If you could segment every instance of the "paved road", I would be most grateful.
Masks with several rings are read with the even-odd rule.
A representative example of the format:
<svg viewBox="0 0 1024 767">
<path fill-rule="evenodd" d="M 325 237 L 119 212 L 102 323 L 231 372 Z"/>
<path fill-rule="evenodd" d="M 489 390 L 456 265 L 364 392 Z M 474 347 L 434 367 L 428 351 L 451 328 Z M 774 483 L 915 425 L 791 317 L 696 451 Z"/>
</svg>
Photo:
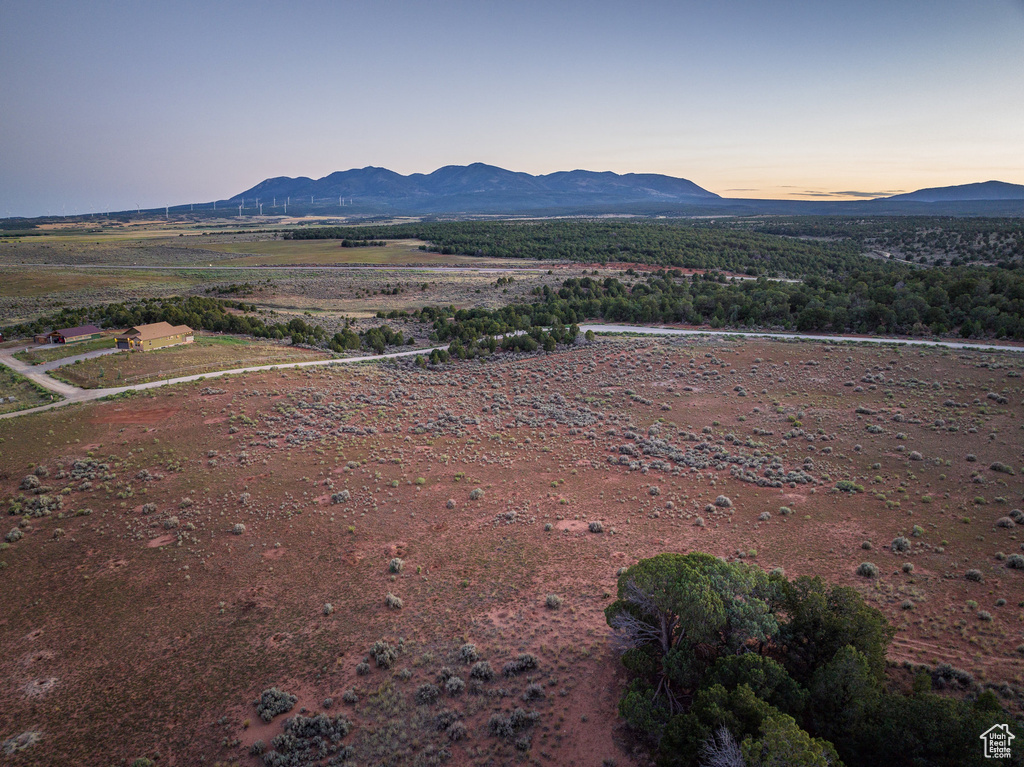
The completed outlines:
<svg viewBox="0 0 1024 767">
<path fill-rule="evenodd" d="M 0 415 L 0 420 L 47 410 L 79 402 L 92 401 L 131 390 L 139 391 L 174 384 L 214 378 L 227 375 L 276 369 L 364 363 L 431 353 L 434 349 L 447 350 L 447 345 L 433 347 L 383 354 L 249 367 L 198 374 L 121 387 L 85 390 L 55 380 L 33 366 L 14 359 L 12 355 L 17 349 L 0 350 L 0 364 L 8 366 L 47 389 L 66 397 L 61 401 L 38 407 Z M 923 346 L 1024 353 L 1024 346 L 884 337 L 831 336 L 791 333 L 782 333 L 688 329 L 612 324 L 584 323 L 579 326 L 582 333 L 592 329 L 595 333 L 627 333 L 662 336 L 736 336 L 752 338 L 789 339 Z M 62 361 L 65 365 L 76 358 L 69 358 Z"/>
</svg>

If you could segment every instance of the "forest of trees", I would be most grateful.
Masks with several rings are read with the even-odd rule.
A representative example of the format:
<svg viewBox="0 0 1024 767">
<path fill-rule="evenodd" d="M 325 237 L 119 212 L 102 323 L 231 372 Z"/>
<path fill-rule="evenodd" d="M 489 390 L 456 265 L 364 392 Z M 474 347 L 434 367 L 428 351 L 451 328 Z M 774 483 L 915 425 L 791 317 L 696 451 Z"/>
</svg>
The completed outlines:
<svg viewBox="0 0 1024 767">
<path fill-rule="evenodd" d="M 912 694 L 891 691 L 886 674 L 886 651 L 895 631 L 883 615 L 851 588 L 828 585 L 818 578 L 802 577 L 790 581 L 779 571 L 769 574 L 753 565 L 727 562 L 707 554 L 663 554 L 638 562 L 619 577 L 617 599 L 605 612 L 631 680 L 618 708 L 630 728 L 650 743 L 661 767 L 736 766 L 832 767 L 862 765 L 969 767 L 987 763 L 977 737 L 992 725 L 1007 722 L 1018 738 L 1024 737 L 1022 725 L 1006 712 L 992 690 L 982 690 L 966 672 L 949 666 L 913 668 Z M 961 696 L 942 696 L 932 690 L 954 686 Z"/>
<path fill-rule="evenodd" d="M 843 217 L 794 216 L 790 217 L 716 219 L 696 226 L 743 231 L 790 237 L 807 237 L 850 242 L 865 250 L 875 250 L 895 253 L 905 260 L 909 259 L 933 261 L 937 258 L 954 266 L 977 261 L 999 264 L 1004 268 L 1019 268 L 1024 260 L 1024 220 L 1017 218 L 980 218 L 903 216 L 881 217 Z"/>
<path fill-rule="evenodd" d="M 842 280 L 811 277 L 802 282 L 781 282 L 764 279 L 733 281 L 714 273 L 686 277 L 674 270 L 658 272 L 629 284 L 610 277 L 601 280 L 588 277 L 566 279 L 556 291 L 546 286 L 535 290 L 536 302 L 511 305 L 494 310 L 433 307 L 410 313 L 396 311 L 381 316 L 388 319 L 411 318 L 433 323 L 434 338 L 441 343 L 456 337 L 465 343 L 488 336 L 551 326 L 570 326 L 592 319 L 629 323 L 678 323 L 716 327 L 775 328 L 818 332 L 922 335 L 955 333 L 964 338 L 990 337 L 1024 339 L 1024 273 L 975 269 L 926 270 L 902 268 L 894 285 L 892 271 L 869 264 Z"/>
<path fill-rule="evenodd" d="M 290 239 L 315 239 L 368 240 L 414 238 L 428 241 L 424 249 L 438 253 L 484 257 L 571 261 L 589 263 L 627 262 L 693 269 L 716 269 L 754 276 L 797 276 L 820 274 L 857 265 L 863 260 L 854 245 L 806 242 L 794 239 L 757 233 L 696 227 L 675 222 L 599 221 L 557 220 L 553 221 L 445 222 L 353 227 L 323 227 L 289 230 L 284 236 Z"/>
</svg>

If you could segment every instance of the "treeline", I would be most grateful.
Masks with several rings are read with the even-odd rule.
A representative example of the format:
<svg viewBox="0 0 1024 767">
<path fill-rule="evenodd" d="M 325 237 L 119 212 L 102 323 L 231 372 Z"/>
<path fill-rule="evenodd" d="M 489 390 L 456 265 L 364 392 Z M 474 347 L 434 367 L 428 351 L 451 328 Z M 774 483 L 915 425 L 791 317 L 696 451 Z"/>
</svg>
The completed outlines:
<svg viewBox="0 0 1024 767">
<path fill-rule="evenodd" d="M 286 323 L 268 323 L 253 314 L 257 311 L 254 305 L 233 301 L 200 296 L 153 298 L 132 305 L 118 303 L 76 308 L 66 308 L 55 314 L 6 328 L 6 333 L 12 336 L 24 336 L 44 332 L 53 328 L 69 327 L 92 323 L 104 327 L 122 328 L 159 322 L 167 322 L 173 325 L 187 325 L 196 330 L 231 333 L 276 339 L 291 338 L 294 343 L 304 343 L 311 338 L 314 342 L 326 338 L 326 332 L 320 327 L 296 318 Z"/>
<path fill-rule="evenodd" d="M 570 221 L 439 222 L 355 227 L 324 227 L 290 230 L 283 235 L 288 239 L 337 239 L 360 240 L 413 238 L 428 241 L 423 249 L 442 254 L 500 258 L 514 258 L 592 263 L 627 262 L 700 270 L 715 269 L 753 276 L 798 276 L 841 272 L 859 265 L 863 260 L 856 247 L 843 243 L 808 242 L 754 232 L 734 231 L 722 228 L 696 227 L 688 223 L 651 221 Z"/>
<path fill-rule="evenodd" d="M 968 767 L 987 763 L 978 737 L 995 724 L 1007 724 L 1017 738 L 1024 736 L 1021 723 L 1004 710 L 992 690 L 982 691 L 967 672 L 948 666 L 914 668 L 912 694 L 889 691 L 886 676 L 886 651 L 895 631 L 879 611 L 867 605 L 854 588 L 827 585 L 818 578 L 801 577 L 789 582 L 781 572 L 768 574 L 754 566 L 728 562 L 703 553 L 659 555 L 630 567 L 618 580 L 618 599 L 605 610 L 631 680 L 618 708 L 631 729 L 648 739 L 663 767 L 714 765 L 833 767 L 840 765 L 930 765 L 934 767 Z M 968 695 L 961 699 L 940 695 L 932 690 L 952 687 Z"/>
<path fill-rule="evenodd" d="M 983 260 L 1008 268 L 1018 268 L 1024 258 L 1024 220 L 1016 218 L 894 216 L 890 217 L 830 217 L 794 216 L 784 217 L 737 219 L 721 219 L 698 225 L 713 228 L 745 231 L 790 237 L 810 237 L 849 241 L 861 248 L 896 252 L 905 257 L 940 257 L 955 266 L 963 262 Z"/>
<path fill-rule="evenodd" d="M 568 326 L 592 319 L 638 324 L 673 323 L 719 327 L 776 328 L 814 332 L 928 335 L 956 332 L 963 338 L 988 337 L 1024 339 L 1024 275 L 1014 272 L 972 269 L 927 270 L 869 264 L 863 269 L 853 271 L 843 280 L 811 276 L 801 283 L 766 280 L 732 280 L 714 272 L 686 277 L 677 271 L 661 271 L 629 285 L 610 277 L 600 280 L 589 277 L 566 279 L 556 291 L 547 286 L 533 290 L 538 300 L 529 304 L 514 304 L 494 310 L 479 309 L 427 308 L 413 313 L 395 312 L 379 316 L 390 319 L 407 317 L 433 323 L 434 337 L 439 343 L 456 337 L 464 343 L 479 338 L 547 326 Z"/>
<path fill-rule="evenodd" d="M 186 298 L 151 299 L 132 305 L 119 303 L 73 309 L 65 309 L 58 313 L 27 323 L 10 326 L 3 330 L 8 337 L 28 336 L 54 329 L 93 323 L 103 327 L 125 328 L 164 321 L 174 325 L 187 325 L 194 329 L 281 340 L 287 338 L 294 344 L 304 344 L 328 348 L 336 352 L 363 349 L 381 354 L 388 347 L 414 342 L 412 338 L 405 339 L 402 333 L 385 326 L 358 333 L 348 327 L 331 337 L 321 325 L 307 323 L 300 318 L 292 318 L 288 322 L 268 323 L 253 314 L 257 310 L 255 306 L 241 302 L 194 296 Z"/>
<path fill-rule="evenodd" d="M 383 247 L 387 245 L 387 241 L 381 240 L 351 239 L 347 238 L 341 241 L 341 247 L 346 248 L 369 247 Z"/>
</svg>

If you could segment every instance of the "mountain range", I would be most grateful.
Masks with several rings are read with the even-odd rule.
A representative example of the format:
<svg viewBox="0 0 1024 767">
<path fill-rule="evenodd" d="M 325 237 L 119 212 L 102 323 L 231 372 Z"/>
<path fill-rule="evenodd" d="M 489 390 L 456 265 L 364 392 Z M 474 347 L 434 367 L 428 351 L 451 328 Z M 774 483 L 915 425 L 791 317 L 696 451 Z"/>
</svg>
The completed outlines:
<svg viewBox="0 0 1024 767">
<path fill-rule="evenodd" d="M 466 166 L 445 166 L 429 174 L 401 175 L 385 168 L 371 167 L 335 172 L 321 179 L 280 177 L 268 179 L 229 200 L 236 203 L 242 199 L 281 200 L 291 199 L 302 205 L 308 197 L 314 201 L 348 199 L 361 206 L 385 206 L 398 210 L 413 210 L 421 212 L 447 212 L 528 211 L 581 206 L 630 205 L 640 203 L 698 203 L 722 198 L 688 180 L 657 174 L 622 174 L 577 170 L 536 176 L 479 163 Z"/>
<path fill-rule="evenodd" d="M 686 179 L 657 174 L 618 173 L 575 170 L 536 176 L 480 163 L 463 166 L 445 166 L 431 173 L 403 175 L 379 166 L 339 171 L 319 179 L 282 177 L 270 178 L 220 203 L 249 209 L 260 199 L 266 212 L 280 212 L 287 201 L 291 214 L 344 213 L 351 215 L 525 215 L 619 214 L 660 215 L 743 214 L 795 214 L 876 215 L 899 214 L 942 215 L 1024 215 L 1024 186 L 997 181 L 927 189 L 888 197 L 851 201 L 724 198 Z"/>
</svg>

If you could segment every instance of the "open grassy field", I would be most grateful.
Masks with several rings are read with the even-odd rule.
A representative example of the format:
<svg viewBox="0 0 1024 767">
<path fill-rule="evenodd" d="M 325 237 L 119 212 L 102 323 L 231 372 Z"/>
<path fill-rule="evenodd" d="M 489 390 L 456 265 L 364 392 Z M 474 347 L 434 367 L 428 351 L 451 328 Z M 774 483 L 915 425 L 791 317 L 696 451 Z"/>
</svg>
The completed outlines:
<svg viewBox="0 0 1024 767">
<path fill-rule="evenodd" d="M 855 587 L 898 628 L 889 655 L 897 681 L 900 663 L 951 664 L 968 673 L 977 689 L 990 684 L 1017 717 L 1024 706 L 1024 571 L 1006 566 L 1024 541 L 1010 514 L 1022 501 L 1021 358 L 1006 354 L 737 339 L 601 339 L 571 349 L 421 370 L 409 365 L 275 371 L 189 385 L 0 423 L 3 452 L 0 494 L 24 511 L 34 498 L 58 498 L 48 512 L 8 520 L 22 535 L 0 551 L 5 612 L 0 631 L 0 734 L 37 733 L 38 742 L 18 756 L 26 763 L 108 765 L 159 755 L 158 763 L 261 765 L 251 747 L 281 734 L 285 715 L 260 717 L 253 702 L 272 686 L 296 696 L 291 712 L 342 714 L 353 724 L 344 741 L 357 764 L 644 764 L 616 711 L 626 680 L 603 618 L 621 568 L 658 553 L 699 551 Z M 517 707 L 537 714 L 512 738 L 487 723 Z M 525 652 L 534 657 L 532 667 L 504 666 Z M 30 473 L 46 491 L 19 489 Z M 856 574 L 865 560 L 878 569 L 872 578 Z M 452 721 L 462 722 L 463 738 L 452 740 Z M 496 674 L 471 671 L 483 659 Z"/>
<path fill-rule="evenodd" d="M 232 336 L 197 335 L 194 343 L 150 351 L 123 353 L 77 362 L 53 371 L 52 375 L 77 386 L 88 389 L 144 383 L 149 381 L 227 369 L 326 358 L 330 355 L 278 343 L 239 338 Z"/>
<path fill-rule="evenodd" d="M 418 240 L 395 240 L 382 247 L 342 248 L 338 240 L 290 240 L 266 239 L 254 241 L 241 241 L 209 242 L 202 245 L 206 249 L 224 253 L 239 254 L 239 258 L 233 258 L 220 263 L 235 266 L 273 265 L 344 265 L 348 264 L 453 266 L 476 265 L 497 265 L 494 261 L 466 256 L 443 255 L 420 250 L 419 246 L 424 243 Z"/>
<path fill-rule="evenodd" d="M 16 359 L 32 364 L 37 365 L 102 349 L 114 348 L 116 342 L 111 334 L 103 337 L 81 342 L 69 344 L 41 345 L 14 355 Z"/>
<path fill-rule="evenodd" d="M 31 381 L 5 366 L 0 365 L 0 413 L 11 412 L 49 403 L 61 398 L 59 396 L 47 391 L 36 385 Z"/>
</svg>

